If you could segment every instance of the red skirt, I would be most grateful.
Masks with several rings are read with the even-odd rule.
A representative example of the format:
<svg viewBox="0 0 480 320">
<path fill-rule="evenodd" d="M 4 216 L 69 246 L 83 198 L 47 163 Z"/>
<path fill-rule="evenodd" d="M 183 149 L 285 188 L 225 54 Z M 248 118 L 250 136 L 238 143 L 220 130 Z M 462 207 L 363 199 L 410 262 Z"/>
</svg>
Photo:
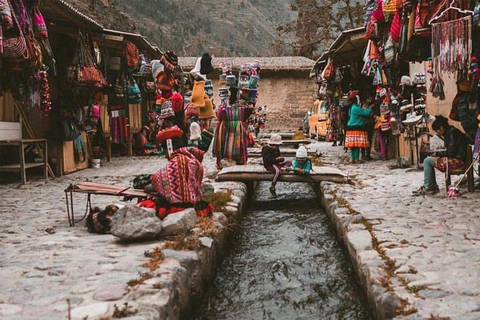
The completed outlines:
<svg viewBox="0 0 480 320">
<path fill-rule="evenodd" d="M 370 143 L 368 139 L 368 135 L 366 131 L 360 130 L 350 130 L 346 132 L 345 144 L 345 148 L 368 148 L 370 147 Z"/>
</svg>

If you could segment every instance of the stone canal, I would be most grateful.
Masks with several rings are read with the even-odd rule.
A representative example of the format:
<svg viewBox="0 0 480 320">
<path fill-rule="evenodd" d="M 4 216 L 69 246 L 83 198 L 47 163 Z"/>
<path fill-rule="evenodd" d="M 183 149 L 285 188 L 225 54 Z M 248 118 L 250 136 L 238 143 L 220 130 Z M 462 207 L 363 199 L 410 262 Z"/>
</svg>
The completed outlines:
<svg viewBox="0 0 480 320">
<path fill-rule="evenodd" d="M 262 183 L 256 189 L 239 224 L 240 228 L 230 243 L 228 254 L 217 269 L 217 275 L 195 320 L 228 319 L 353 319 L 357 320 L 373 318 L 369 311 L 347 256 L 337 239 L 328 219 L 321 209 L 319 201 L 311 187 L 306 184 L 293 184 L 279 183 L 277 187 L 278 199 L 272 200 L 268 191 L 269 183 Z"/>
</svg>

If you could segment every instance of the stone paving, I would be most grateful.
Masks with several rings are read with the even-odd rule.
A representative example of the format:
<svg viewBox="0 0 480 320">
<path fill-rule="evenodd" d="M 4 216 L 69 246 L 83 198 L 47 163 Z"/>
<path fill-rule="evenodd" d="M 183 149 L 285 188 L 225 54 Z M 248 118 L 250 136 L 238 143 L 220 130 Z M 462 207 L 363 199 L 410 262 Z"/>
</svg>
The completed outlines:
<svg viewBox="0 0 480 320">
<path fill-rule="evenodd" d="M 88 319 L 94 319 L 106 313 L 112 304 L 105 301 L 115 301 L 127 294 L 126 283 L 146 270 L 141 265 L 148 260 L 143 253 L 158 246 L 158 241 L 124 244 L 119 242 L 112 235 L 97 235 L 88 233 L 83 222 L 77 223 L 74 228 L 69 227 L 66 212 L 64 189 L 71 183 L 89 180 L 97 182 L 128 186 L 136 175 L 155 172 L 167 162 L 164 157 L 132 157 L 130 158 L 116 158 L 99 169 L 87 169 L 49 181 L 39 180 L 28 181 L 24 186 L 14 183 L 0 185 L 0 244 L 0 319 L 67 319 L 68 313 L 67 299 L 70 299 L 72 319 L 83 319 L 85 315 L 89 315 Z M 102 208 L 111 203 L 122 203 L 118 197 L 92 196 L 92 204 Z M 74 194 L 76 218 L 80 218 L 85 210 L 86 194 Z M 213 159 L 207 157 L 204 161 L 208 168 L 206 175 L 212 174 Z"/>
<path fill-rule="evenodd" d="M 164 158 L 117 158 L 100 169 L 88 169 L 46 182 L 39 180 L 28 182 L 26 186 L 16 184 L 0 185 L 0 283 L 0 319 L 67 319 L 67 298 L 70 299 L 73 319 L 81 319 L 88 313 L 91 319 L 104 314 L 114 301 L 127 294 L 126 282 L 137 277 L 145 269 L 140 266 L 147 260 L 142 253 L 158 245 L 155 241 L 124 245 L 110 235 L 92 235 L 87 233 L 82 222 L 70 229 L 66 216 L 64 190 L 68 184 L 87 180 L 127 186 L 137 174 L 154 172 L 166 163 Z M 410 192 L 423 182 L 422 172 L 403 169 L 389 170 L 386 165 L 395 161 L 374 161 L 357 165 L 347 164 L 348 156 L 341 147 L 331 147 L 329 142 L 311 145 L 323 152 L 322 161 L 327 165 L 334 165 L 353 177 L 356 185 L 336 185 L 337 193 L 348 201 L 352 209 L 359 213 L 372 226 L 371 233 L 377 238 L 378 248 L 373 248 L 370 240 L 360 235 L 357 240 L 365 243 L 365 250 L 358 255 L 363 259 L 369 253 L 382 249 L 386 257 L 396 265 L 388 287 L 407 302 L 412 315 L 396 317 L 404 319 L 480 319 L 480 219 L 479 192 L 472 194 L 465 193 L 456 199 L 445 199 L 443 192 L 434 196 L 412 197 Z M 76 195 L 75 209 L 78 217 L 85 207 L 85 195 Z M 102 207 L 118 199 L 114 197 L 94 197 L 93 204 Z M 213 173 L 213 159 L 206 158 L 207 176 Z M 384 267 L 372 263 L 368 265 L 372 274 Z M 437 174 L 440 189 L 444 190 L 443 175 Z M 356 228 L 351 223 L 348 228 Z"/>
<path fill-rule="evenodd" d="M 371 234 L 358 232 L 359 237 L 355 240 L 361 249 L 357 259 L 363 259 L 374 250 L 381 251 L 385 259 L 394 263 L 390 284 L 382 283 L 385 287 L 389 286 L 400 298 L 408 301 L 408 305 L 404 308 L 412 314 L 396 317 L 404 319 L 480 319 L 480 191 L 469 193 L 464 185 L 461 196 L 455 199 L 446 199 L 444 175 L 438 172 L 436 176 L 441 192 L 432 196 L 412 197 L 411 191 L 423 184 L 423 171 L 415 171 L 404 169 L 389 170 L 387 165 L 395 164 L 395 160 L 385 161 L 372 161 L 361 164 L 353 165 L 348 163 L 348 155 L 342 147 L 332 147 L 330 143 L 324 142 L 309 146 L 319 149 L 323 153 L 322 162 L 326 165 L 333 165 L 348 173 L 356 183 L 352 185 L 339 185 L 335 187 L 337 196 L 344 198 L 353 210 L 359 213 L 371 227 Z M 384 265 L 366 264 L 371 274 L 384 272 Z M 372 248 L 371 236 L 376 237 L 378 248 Z M 347 227 L 355 230 L 355 224 L 351 223 Z"/>
</svg>

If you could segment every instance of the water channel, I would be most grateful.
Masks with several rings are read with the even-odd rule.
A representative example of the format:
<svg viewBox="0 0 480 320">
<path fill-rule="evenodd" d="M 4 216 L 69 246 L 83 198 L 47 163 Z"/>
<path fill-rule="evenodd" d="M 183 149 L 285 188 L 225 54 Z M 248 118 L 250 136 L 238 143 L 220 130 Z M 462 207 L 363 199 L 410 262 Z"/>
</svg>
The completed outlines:
<svg viewBox="0 0 480 320">
<path fill-rule="evenodd" d="M 278 183 L 277 188 L 278 199 L 272 200 L 268 191 L 269 183 L 262 183 L 257 188 L 248 204 L 241 222 L 241 230 L 235 234 L 227 255 L 217 270 L 217 275 L 196 320 L 245 319 L 291 320 L 304 319 L 350 319 L 355 320 L 372 319 L 354 275 L 347 255 L 335 238 L 335 234 L 326 215 L 321 211 L 319 202 L 310 186 L 306 184 Z"/>
</svg>

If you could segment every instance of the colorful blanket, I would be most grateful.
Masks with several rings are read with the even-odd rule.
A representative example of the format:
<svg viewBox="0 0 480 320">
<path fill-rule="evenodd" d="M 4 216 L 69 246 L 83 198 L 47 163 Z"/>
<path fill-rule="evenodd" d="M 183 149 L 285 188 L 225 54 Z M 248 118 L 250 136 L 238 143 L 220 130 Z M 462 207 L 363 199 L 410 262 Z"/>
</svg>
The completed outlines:
<svg viewBox="0 0 480 320">
<path fill-rule="evenodd" d="M 195 204 L 202 199 L 201 185 L 204 172 L 204 168 L 201 162 L 203 159 L 204 152 L 194 147 L 186 147 L 175 150 L 165 168 L 161 169 L 152 175 L 152 182 L 154 190 L 161 195 L 170 203 L 190 203 Z"/>
</svg>

